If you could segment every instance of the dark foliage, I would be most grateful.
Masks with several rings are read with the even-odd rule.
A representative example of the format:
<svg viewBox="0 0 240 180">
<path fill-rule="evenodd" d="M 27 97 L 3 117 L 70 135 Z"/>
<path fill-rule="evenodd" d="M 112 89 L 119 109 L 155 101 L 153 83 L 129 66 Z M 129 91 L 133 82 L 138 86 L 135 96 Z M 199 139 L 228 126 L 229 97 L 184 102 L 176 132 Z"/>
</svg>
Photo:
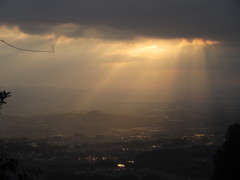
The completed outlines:
<svg viewBox="0 0 240 180">
<path fill-rule="evenodd" d="M 2 104 L 6 104 L 6 102 L 4 101 L 6 98 L 11 96 L 11 92 L 7 92 L 4 90 L 5 91 L 0 91 L 0 110 L 2 106 Z M 0 114 L 1 114 L 1 113 L 0 112 Z"/>
<path fill-rule="evenodd" d="M 16 173 L 17 165 L 18 165 L 18 161 L 15 159 L 14 158 L 0 157 L 0 179 L 5 180 L 5 179 L 9 179 L 8 174 L 7 176 L 8 172 L 11 172 Z"/>
<path fill-rule="evenodd" d="M 7 92 L 4 90 L 5 91 L 0 91 L 0 103 L 3 104 L 1 103 L 6 103 L 4 100 L 8 97 L 12 96 L 11 95 L 11 92 Z"/>
<path fill-rule="evenodd" d="M 196 178 L 206 178 L 211 176 L 212 169 L 212 165 L 211 160 L 217 148 L 214 146 L 194 146 L 192 147 L 181 148 L 171 149 L 163 149 L 156 151 L 145 152 L 139 155 L 135 159 L 135 165 L 140 168 L 144 168 L 155 169 L 163 172 L 175 174 L 183 177 Z"/>
<path fill-rule="evenodd" d="M 214 158 L 214 166 L 215 170 L 213 175 L 212 180 L 225 180 L 240 179 L 240 173 L 239 175 L 240 165 L 240 124 L 235 123 L 237 124 L 230 125 L 226 133 L 225 137 L 225 141 L 222 148 L 218 150 Z"/>
</svg>

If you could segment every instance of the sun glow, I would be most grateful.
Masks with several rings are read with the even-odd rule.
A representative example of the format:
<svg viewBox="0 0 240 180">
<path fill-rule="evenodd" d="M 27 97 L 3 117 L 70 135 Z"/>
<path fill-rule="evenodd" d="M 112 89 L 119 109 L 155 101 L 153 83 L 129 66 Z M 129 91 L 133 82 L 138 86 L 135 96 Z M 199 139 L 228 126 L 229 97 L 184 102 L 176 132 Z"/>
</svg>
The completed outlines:
<svg viewBox="0 0 240 180">
<path fill-rule="evenodd" d="M 141 57 L 145 58 L 154 59 L 167 53 L 168 53 L 172 46 L 174 45 L 175 41 L 160 40 L 152 39 L 141 38 L 131 41 L 105 42 L 100 44 L 95 50 L 96 51 L 101 52 L 105 55 L 107 56 L 122 55 L 130 57 Z"/>
<path fill-rule="evenodd" d="M 205 47 L 211 45 L 219 44 L 220 42 L 201 39 L 194 39 L 190 40 L 186 39 L 175 39 L 165 40 L 159 39 L 143 38 L 139 38 L 132 41 L 127 41 L 107 42 L 103 42 L 98 45 L 94 50 L 94 52 L 102 53 L 105 56 L 113 56 L 118 55 L 127 56 L 131 58 L 137 58 L 156 59 L 170 57 L 172 58 L 173 55 L 179 54 L 180 51 L 182 51 L 182 48 L 190 47 L 199 46 Z"/>
</svg>

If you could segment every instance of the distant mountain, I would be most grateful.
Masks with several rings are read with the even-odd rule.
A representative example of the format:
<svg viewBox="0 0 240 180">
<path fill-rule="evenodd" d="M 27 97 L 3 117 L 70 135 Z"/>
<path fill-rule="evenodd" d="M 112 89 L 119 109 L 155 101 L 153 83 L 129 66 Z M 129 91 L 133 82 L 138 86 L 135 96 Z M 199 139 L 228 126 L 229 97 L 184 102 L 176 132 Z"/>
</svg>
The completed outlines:
<svg viewBox="0 0 240 180">
<path fill-rule="evenodd" d="M 150 103 L 160 103 L 164 102 L 169 103 L 173 102 L 189 103 L 189 99 L 190 92 L 179 89 L 177 92 L 170 97 L 163 93 L 158 91 L 142 89 L 78 89 L 70 88 L 38 87 L 29 87 L 16 86 L 12 87 L 6 87 L 6 90 L 12 92 L 12 96 L 8 100 L 8 104 L 1 109 L 2 114 L 9 115 L 40 115 L 58 114 L 68 112 L 87 112 L 96 109 L 100 111 L 129 114 L 133 112 L 141 112 L 140 106 L 143 107 Z M 203 102 L 219 104 L 223 102 L 239 103 L 239 87 L 231 88 L 221 88 L 213 87 L 209 93 L 209 97 L 202 97 L 199 99 Z M 190 102 L 191 104 L 196 102 Z"/>
<path fill-rule="evenodd" d="M 59 134 L 67 136 L 72 136 L 76 134 L 101 134 L 108 133 L 113 128 L 129 128 L 138 125 L 138 122 L 140 119 L 128 116 L 119 115 L 113 114 L 106 114 L 102 112 L 98 111 L 91 111 L 86 113 L 68 113 L 52 115 L 38 116 L 4 116 L 0 117 L 0 137 L 5 136 L 14 136 L 18 137 L 29 136 L 53 136 Z"/>
</svg>

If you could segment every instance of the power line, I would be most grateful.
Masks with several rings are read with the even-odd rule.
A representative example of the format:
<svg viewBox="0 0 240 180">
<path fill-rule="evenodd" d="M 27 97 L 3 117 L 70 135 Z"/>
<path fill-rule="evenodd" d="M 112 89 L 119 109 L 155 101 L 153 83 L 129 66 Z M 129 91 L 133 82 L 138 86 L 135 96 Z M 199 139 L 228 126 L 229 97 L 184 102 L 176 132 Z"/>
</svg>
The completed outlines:
<svg viewBox="0 0 240 180">
<path fill-rule="evenodd" d="M 12 48 L 23 51 L 33 52 L 37 52 L 50 53 L 54 53 L 55 52 L 54 47 L 53 45 L 52 47 L 52 51 L 38 50 L 33 50 L 22 48 L 17 47 L 8 43 L 5 41 L 0 39 L 1 42 Z"/>
</svg>

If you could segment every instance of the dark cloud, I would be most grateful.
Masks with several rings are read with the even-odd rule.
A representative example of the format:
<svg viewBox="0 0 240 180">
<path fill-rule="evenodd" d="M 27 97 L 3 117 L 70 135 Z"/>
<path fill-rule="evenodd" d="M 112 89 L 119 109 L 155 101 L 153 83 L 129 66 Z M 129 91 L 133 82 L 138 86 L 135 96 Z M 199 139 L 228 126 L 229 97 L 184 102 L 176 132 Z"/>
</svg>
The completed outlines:
<svg viewBox="0 0 240 180">
<path fill-rule="evenodd" d="M 240 9 L 238 0 L 146 0 L 69 0 L 14 0 L 0 0 L 0 24 L 18 25 L 22 31 L 34 34 L 40 34 L 52 32 L 60 35 L 73 36 L 94 36 L 107 39 L 127 39 L 139 36 L 144 36 L 166 38 L 204 38 L 212 40 L 223 41 L 226 43 L 237 44 L 240 37 Z M 60 30 L 58 25 L 72 23 L 79 26 L 69 32 Z"/>
</svg>

